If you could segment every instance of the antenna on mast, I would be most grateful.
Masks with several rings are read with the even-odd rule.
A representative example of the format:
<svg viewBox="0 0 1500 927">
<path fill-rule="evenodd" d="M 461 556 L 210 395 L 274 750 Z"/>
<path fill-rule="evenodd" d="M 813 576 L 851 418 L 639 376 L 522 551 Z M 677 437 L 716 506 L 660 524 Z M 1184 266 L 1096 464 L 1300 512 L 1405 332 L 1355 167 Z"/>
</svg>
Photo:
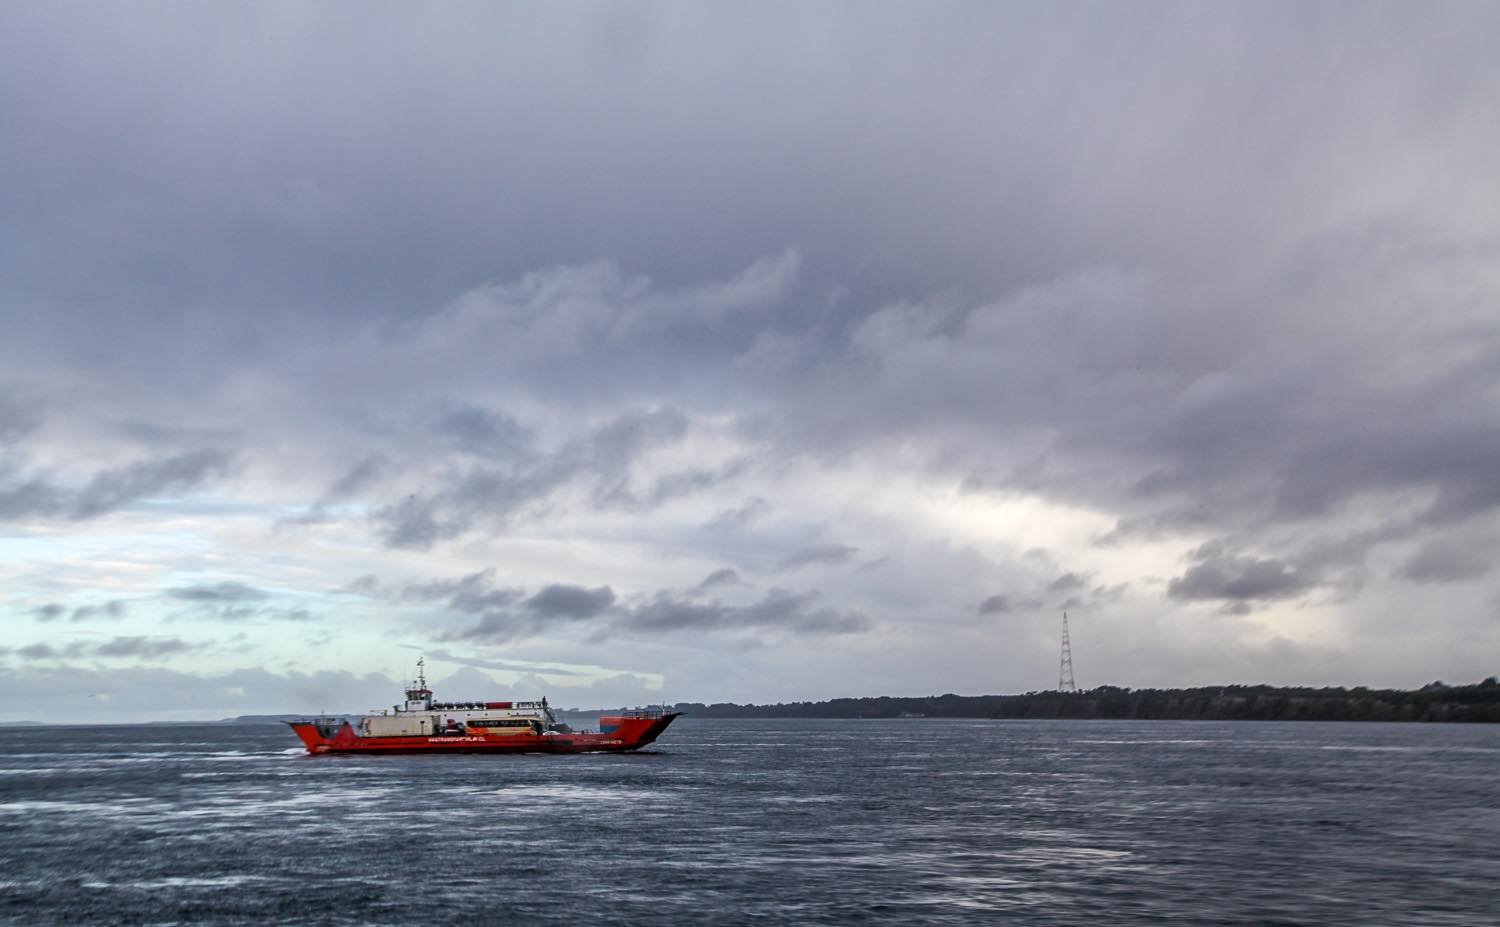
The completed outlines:
<svg viewBox="0 0 1500 927">
<path fill-rule="evenodd" d="M 1074 674 L 1067 614 L 1064 611 L 1062 621 L 1061 650 L 1058 691 L 1063 692 L 1076 692 L 1077 690 Z"/>
</svg>

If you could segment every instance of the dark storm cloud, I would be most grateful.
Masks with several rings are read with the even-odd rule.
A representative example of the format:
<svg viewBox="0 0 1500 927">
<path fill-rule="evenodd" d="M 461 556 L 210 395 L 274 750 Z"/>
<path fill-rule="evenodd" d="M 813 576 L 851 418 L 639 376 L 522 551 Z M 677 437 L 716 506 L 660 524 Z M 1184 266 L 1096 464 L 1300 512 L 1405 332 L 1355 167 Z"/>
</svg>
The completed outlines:
<svg viewBox="0 0 1500 927">
<path fill-rule="evenodd" d="M 262 590 L 237 581 L 222 581 L 217 583 L 193 585 L 168 589 L 165 594 L 171 598 L 194 603 L 215 604 L 255 602 L 269 598 L 269 594 Z"/>
<path fill-rule="evenodd" d="M 1467 399 L 1500 376 L 1500 349 L 1483 345 L 1473 359 L 1449 369 L 1438 369 L 1397 393 L 1374 386 L 1367 396 L 1323 397 L 1318 394 L 1346 389 L 1334 377 L 1355 371 L 1302 372 L 1284 380 L 1221 387 L 1169 420 L 1153 437 L 1152 447 L 1176 462 L 1142 479 L 1135 488 L 1139 497 L 1220 497 L 1238 509 L 1272 521 L 1301 521 L 1329 516 L 1354 497 L 1371 492 L 1429 491 L 1434 499 L 1416 518 L 1406 522 L 1407 531 L 1450 524 L 1500 506 L 1500 432 L 1490 415 Z M 1204 520 L 1186 504 L 1166 507 L 1166 517 L 1189 523 Z"/>
<path fill-rule="evenodd" d="M 1427 275 L 1463 279 L 1494 256 L 1492 247 L 1403 200 L 1357 209 L 1317 199 L 1373 159 L 1343 157 L 1353 136 L 1361 153 L 1405 143 L 1389 113 L 1416 112 L 1451 134 L 1448 150 L 1478 150 L 1475 122 L 1445 122 L 1493 98 L 1493 66 L 1465 45 L 1434 76 L 1425 47 L 1485 33 L 1494 15 L 1475 8 L 1451 14 L 1466 30 L 1387 8 L 1360 27 L 1403 37 L 1389 57 L 1314 55 L 1349 26 L 1330 10 L 1293 17 L 1245 6 L 1220 11 L 1230 29 L 1180 21 L 1170 9 L 1100 10 L 1086 29 L 1040 6 L 1011 13 L 953 6 L 922 16 L 893 7 L 867 13 L 857 36 L 844 29 L 847 10 L 798 11 L 799 33 L 819 37 L 820 55 L 740 55 L 743 29 L 781 46 L 780 13 L 633 10 L 591 27 L 555 13 L 515 22 L 500 11 L 468 11 L 507 28 L 475 29 L 469 15 L 359 15 L 375 58 L 441 55 L 441 65 L 332 82 L 317 26 L 351 14 L 334 4 L 269 46 L 255 38 L 271 24 L 248 11 L 238 41 L 277 52 L 205 60 L 193 36 L 213 23 L 205 13 L 161 23 L 160 68 L 193 80 L 128 81 L 138 51 L 110 23 L 42 12 L 11 13 L 19 43 L 6 64 L 44 81 L 52 93 L 0 96 L 20 126 L 44 127 L 68 111 L 72 157 L 45 156 L 10 132 L 4 201 L 30 205 L 32 247 L 7 250 L 17 288 L 44 287 L 64 329 L 94 325 L 87 293 L 58 289 L 48 254 L 82 255 L 130 306 L 161 306 L 162 324 L 194 311 L 201 292 L 245 292 L 244 307 L 222 307 L 238 344 L 277 346 L 250 313 L 277 304 L 310 325 L 397 319 L 377 347 L 414 346 L 377 371 L 400 390 L 425 375 L 446 406 L 427 429 L 453 450 L 504 466 L 451 465 L 438 486 L 412 488 L 377 505 L 376 526 L 392 547 L 423 548 L 507 521 L 580 480 L 596 505 L 653 505 L 732 477 L 716 467 L 683 468 L 634 486 L 607 462 L 636 454 L 629 421 L 593 436 L 597 452 L 528 456 L 535 433 L 501 403 L 462 390 L 484 367 L 545 401 L 588 395 L 722 407 L 777 452 L 841 454 L 881 441 L 944 434 L 933 455 L 977 464 L 978 483 L 1100 505 L 1133 524 L 1192 530 L 1319 517 L 1367 490 L 1437 491 L 1433 519 L 1495 508 L 1494 416 L 1461 398 L 1495 371 L 1482 355 L 1462 367 L 1432 349 L 1389 399 L 1340 341 L 1345 333 L 1396 331 L 1402 304 L 1460 323 L 1464 291 L 1412 292 Z M 111 234 L 108 221 L 79 236 L 67 220 L 103 211 L 111 184 L 152 188 L 171 179 L 171 202 L 129 201 L 137 224 L 159 234 Z M 143 147 L 125 144 L 98 87 L 162 115 Z M 26 480 L 0 490 L 0 509 L 46 512 L 65 504 Z M 1347 137 L 1322 118 L 1264 104 L 1309 96 L 1338 103 Z M 205 109 L 188 86 L 221 87 L 265 105 Z M 489 111 L 533 143 L 523 154 L 467 117 Z M 1065 81 L 1035 35 L 1053 36 L 1084 69 Z M 801 155 L 772 170 L 741 143 L 746 136 Z M 725 108 L 719 96 L 728 80 L 761 89 L 754 105 Z M 367 384 L 332 362 L 335 405 Z M 475 34 L 525 50 L 542 34 L 550 55 L 505 55 Z M 1440 108 L 1408 88 L 1435 80 L 1453 90 Z M 419 190 L 388 180 L 400 165 L 421 165 Z M 197 376 L 176 343 L 164 376 Z M 1217 284 L 1196 270 L 1231 265 L 1240 277 Z M 1101 159 L 1098 137 L 1136 139 Z M 252 139 L 227 158 L 212 148 L 225 138 Z M 54 48 L 93 49 L 62 69 Z M 207 343 L 205 365 L 242 350 Z M 213 166 L 245 162 L 260 168 L 225 177 Z M 600 118 L 556 123 L 575 104 Z M 685 140 L 663 163 L 657 138 Z M 604 34 L 619 57 L 592 53 Z M 1099 62 L 1137 63 L 1122 76 Z"/>
<path fill-rule="evenodd" d="M 1095 28 L 1070 30 L 1038 9 L 988 12 L 957 4 L 929 13 L 886 8 L 619 8 L 592 22 L 558 10 L 521 15 L 479 7 L 398 13 L 334 4 L 287 23 L 240 7 L 229 53 L 193 41 L 225 15 L 201 10 L 149 17 L 151 41 L 130 32 L 121 14 L 89 16 L 38 7 L 9 12 L 8 67 L 44 92 L 0 97 L 13 119 L 5 160 L 16 167 L 4 203 L 29 206 L 35 246 L 9 260 L 17 287 L 79 301 L 97 292 L 98 280 L 48 281 L 68 232 L 91 266 L 129 280 L 117 298 L 138 313 L 154 298 L 176 316 L 197 293 L 242 291 L 254 306 L 331 305 L 336 314 L 432 304 L 473 281 L 603 254 L 676 278 L 777 243 L 805 240 L 841 273 L 883 290 L 929 292 L 963 281 L 1052 267 L 1076 254 L 1046 192 L 1066 180 L 1089 180 L 1080 148 L 1092 135 L 1053 114 L 1084 104 L 1099 117 L 1102 136 L 1128 135 L 1133 120 L 1178 136 L 1191 126 L 1210 137 L 1262 98 L 1228 82 L 1241 75 L 1214 61 L 1229 56 L 1217 29 L 1168 42 L 1167 11 L 1092 10 Z M 1075 79 L 1061 80 L 1052 62 L 1065 53 L 1108 74 L 1123 45 L 1133 81 L 1116 79 L 1085 100 Z M 1144 162 L 1160 184 L 1176 166 L 1225 157 L 1207 143 L 1179 153 L 1146 144 L 1114 149 Z M 1148 197 L 1110 186 L 1132 166 L 1128 161 L 1090 186 L 1107 220 Z M 1224 112 L 1188 107 L 1166 91 L 1200 67 L 1199 91 Z M 165 184 L 179 196 L 131 199 L 109 215 L 100 201 L 112 187 L 156 189 Z M 337 54 L 323 36 L 358 21 L 366 55 Z M 58 122 L 68 112 L 66 157 L 30 141 Z M 1229 12 L 1230 35 L 1276 28 L 1269 16 Z M 1257 76 L 1308 86 L 1311 75 L 1266 66 Z M 1163 199 L 1160 223 L 1169 228 L 1187 215 L 1182 203 Z M 156 114 L 149 130 L 117 115 L 145 108 Z M 1311 13 L 1295 25 L 1314 34 L 1334 25 Z M 761 148 L 797 154 L 767 164 Z M 208 106 L 203 98 L 239 100 L 237 107 Z M 413 63 L 402 70 L 373 66 L 394 59 Z M 136 67 L 145 58 L 156 64 L 149 80 Z M 99 221 L 81 229 L 72 208 Z M 1028 222 L 1004 221 L 1007 205 Z"/>
<path fill-rule="evenodd" d="M 1318 577 L 1304 569 L 1272 558 L 1259 558 L 1231 553 L 1218 544 L 1208 544 L 1193 553 L 1195 562 L 1185 573 L 1168 584 L 1168 596 L 1181 600 L 1218 600 L 1234 603 L 1292 598 L 1308 592 L 1318 584 Z"/>
<path fill-rule="evenodd" d="M 793 570 L 812 565 L 836 565 L 848 562 L 858 553 L 859 548 L 842 544 L 830 544 L 796 550 L 782 558 L 776 566 L 781 570 Z"/>
</svg>

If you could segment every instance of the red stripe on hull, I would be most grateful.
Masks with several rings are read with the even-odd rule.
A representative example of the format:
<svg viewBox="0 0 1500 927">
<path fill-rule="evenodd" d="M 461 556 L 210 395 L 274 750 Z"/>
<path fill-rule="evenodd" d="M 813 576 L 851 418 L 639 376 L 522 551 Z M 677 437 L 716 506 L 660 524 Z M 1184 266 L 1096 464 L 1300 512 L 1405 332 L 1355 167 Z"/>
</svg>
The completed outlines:
<svg viewBox="0 0 1500 927">
<path fill-rule="evenodd" d="M 486 735 L 481 734 L 374 737 L 360 737 L 346 721 L 330 738 L 323 737 L 312 722 L 288 722 L 311 754 L 390 753 L 551 753 L 624 752 L 638 749 L 652 743 L 680 713 L 668 713 L 659 718 L 621 719 L 619 724 L 611 733 L 537 734 Z"/>
</svg>

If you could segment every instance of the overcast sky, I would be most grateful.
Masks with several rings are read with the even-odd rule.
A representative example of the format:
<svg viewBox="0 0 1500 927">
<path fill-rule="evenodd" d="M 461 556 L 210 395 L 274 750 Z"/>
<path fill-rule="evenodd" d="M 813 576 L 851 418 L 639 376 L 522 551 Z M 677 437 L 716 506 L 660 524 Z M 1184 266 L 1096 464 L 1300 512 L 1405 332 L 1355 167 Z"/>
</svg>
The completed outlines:
<svg viewBox="0 0 1500 927">
<path fill-rule="evenodd" d="M 1500 5 L 1476 4 L 490 4 L 9 2 L 0 7 L 0 657 L 8 719 L 137 720 L 388 705 L 419 654 L 447 697 L 548 696 L 561 705 L 1011 692 L 1055 687 L 1061 612 L 1069 612 L 1079 685 L 1386 684 L 1473 681 L 1500 671 L 1500 54 Z"/>
</svg>

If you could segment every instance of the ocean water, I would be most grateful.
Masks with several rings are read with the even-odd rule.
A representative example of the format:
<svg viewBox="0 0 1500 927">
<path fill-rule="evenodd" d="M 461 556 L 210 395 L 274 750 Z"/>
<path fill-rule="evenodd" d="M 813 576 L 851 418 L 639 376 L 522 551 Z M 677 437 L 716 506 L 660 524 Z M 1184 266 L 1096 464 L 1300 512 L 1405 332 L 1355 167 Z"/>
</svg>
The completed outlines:
<svg viewBox="0 0 1500 927">
<path fill-rule="evenodd" d="M 0 729 L 0 922 L 19 924 L 587 924 L 1500 925 L 1500 727 L 1292 723 L 900 721 L 715 721 L 684 718 L 652 750 L 632 755 L 311 757 L 279 726 L 139 726 Z"/>
</svg>

